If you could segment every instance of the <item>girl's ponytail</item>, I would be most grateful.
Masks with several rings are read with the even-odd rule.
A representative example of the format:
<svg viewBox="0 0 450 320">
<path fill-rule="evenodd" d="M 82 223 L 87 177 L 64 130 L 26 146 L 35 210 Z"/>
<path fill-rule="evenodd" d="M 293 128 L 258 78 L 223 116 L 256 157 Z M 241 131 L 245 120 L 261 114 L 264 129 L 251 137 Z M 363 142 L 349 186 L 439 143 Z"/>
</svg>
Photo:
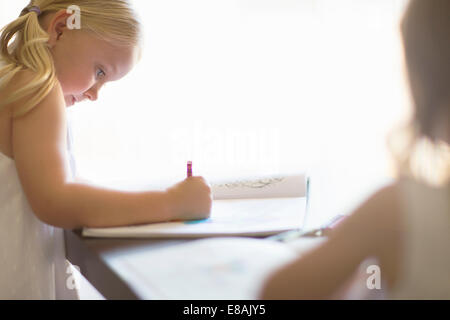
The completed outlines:
<svg viewBox="0 0 450 320">
<path fill-rule="evenodd" d="M 56 83 L 56 76 L 51 53 L 47 45 L 48 35 L 41 27 L 39 23 L 38 14 L 36 11 L 24 10 L 19 18 L 12 22 L 2 29 L 0 37 L 0 48 L 1 58 L 4 64 L 0 69 L 0 90 L 4 88 L 20 71 L 29 70 L 33 71 L 33 78 L 26 85 L 7 95 L 6 99 L 0 100 L 0 111 L 3 107 L 23 98 L 30 97 L 25 103 L 13 111 L 13 117 L 19 117 L 27 113 L 35 106 L 44 99 L 53 88 Z"/>
</svg>

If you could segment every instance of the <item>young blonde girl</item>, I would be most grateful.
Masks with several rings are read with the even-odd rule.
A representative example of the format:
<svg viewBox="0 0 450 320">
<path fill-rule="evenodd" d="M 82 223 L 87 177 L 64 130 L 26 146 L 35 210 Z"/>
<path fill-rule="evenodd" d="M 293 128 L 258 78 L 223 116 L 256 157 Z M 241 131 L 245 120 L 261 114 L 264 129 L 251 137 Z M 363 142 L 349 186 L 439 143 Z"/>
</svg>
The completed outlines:
<svg viewBox="0 0 450 320">
<path fill-rule="evenodd" d="M 263 298 L 277 299 L 328 298 L 377 298 L 382 297 L 396 299 L 450 299 L 450 257 L 448 250 L 450 243 L 450 192 L 449 177 L 450 159 L 449 155 L 450 127 L 450 0 L 411 0 L 402 23 L 402 31 L 405 55 L 414 105 L 414 118 L 410 132 L 413 139 L 408 152 L 399 158 L 401 177 L 394 183 L 377 192 L 332 231 L 327 240 L 320 246 L 275 272 L 266 282 L 262 294 Z M 362 263 L 369 261 L 374 265 L 362 272 L 363 277 L 354 277 Z M 358 295 L 348 295 L 356 288 L 363 288 Z M 423 155 L 426 148 L 428 155 Z M 415 178 L 410 174 L 415 172 Z"/>
<path fill-rule="evenodd" d="M 204 218 L 210 214 L 211 196 L 209 185 L 200 177 L 191 177 L 164 191 L 123 192 L 95 187 L 72 180 L 67 158 L 65 108 L 85 99 L 96 101 L 101 88 L 106 82 L 118 80 L 127 74 L 135 65 L 139 52 L 140 26 L 128 2 L 124 0 L 34 0 L 21 12 L 20 17 L 3 28 L 0 39 L 0 219 L 0 299 L 47 299 L 72 297 L 70 290 L 66 285 L 66 272 L 61 228 L 73 229 L 83 227 L 109 227 L 171 220 Z M 66 9 L 74 5 L 80 9 L 80 29 L 73 17 L 76 11 Z"/>
</svg>

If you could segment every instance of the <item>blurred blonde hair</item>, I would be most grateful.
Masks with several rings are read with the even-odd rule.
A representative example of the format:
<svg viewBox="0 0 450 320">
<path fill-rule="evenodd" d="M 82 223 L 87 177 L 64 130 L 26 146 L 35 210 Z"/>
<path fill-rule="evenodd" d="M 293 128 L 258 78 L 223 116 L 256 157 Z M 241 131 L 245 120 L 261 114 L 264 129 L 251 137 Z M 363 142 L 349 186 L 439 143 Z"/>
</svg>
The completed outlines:
<svg viewBox="0 0 450 320">
<path fill-rule="evenodd" d="M 406 126 L 395 131 L 391 136 L 389 140 L 390 147 L 397 161 L 397 173 L 401 176 L 410 176 L 434 185 L 448 184 L 450 173 L 450 150 L 449 146 L 450 126 L 449 122 L 450 114 L 450 0 L 411 0 L 402 21 L 401 26 L 405 58 L 414 110 L 411 122 Z"/>
<path fill-rule="evenodd" d="M 24 115 L 45 98 L 55 85 L 57 80 L 51 53 L 47 44 L 49 37 L 46 31 L 41 28 L 40 21 L 45 15 L 62 10 L 67 10 L 70 6 L 75 5 L 81 9 L 81 28 L 92 32 L 101 39 L 119 46 L 137 46 L 140 41 L 141 32 L 139 23 L 128 1 L 124 0 L 31 0 L 27 8 L 38 6 L 41 12 L 39 16 L 36 12 L 24 10 L 20 17 L 8 24 L 1 30 L 0 43 L 0 50 L 2 65 L 0 69 L 0 90 L 4 89 L 8 84 L 20 71 L 27 70 L 33 71 L 34 77 L 27 85 L 12 92 L 7 93 L 6 98 L 0 101 L 0 109 L 24 97 L 28 98 L 26 103 L 13 111 L 13 117 L 19 117 Z"/>
</svg>

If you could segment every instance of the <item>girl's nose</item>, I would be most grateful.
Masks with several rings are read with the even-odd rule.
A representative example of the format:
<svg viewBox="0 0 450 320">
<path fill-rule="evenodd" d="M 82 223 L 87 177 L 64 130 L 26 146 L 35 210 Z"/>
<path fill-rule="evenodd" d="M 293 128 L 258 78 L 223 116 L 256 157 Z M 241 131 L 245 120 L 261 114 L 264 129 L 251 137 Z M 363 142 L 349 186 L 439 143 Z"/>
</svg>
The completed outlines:
<svg viewBox="0 0 450 320">
<path fill-rule="evenodd" d="M 98 89 L 96 87 L 92 87 L 92 88 L 85 92 L 85 96 L 90 100 L 92 101 L 96 101 L 98 97 Z"/>
</svg>

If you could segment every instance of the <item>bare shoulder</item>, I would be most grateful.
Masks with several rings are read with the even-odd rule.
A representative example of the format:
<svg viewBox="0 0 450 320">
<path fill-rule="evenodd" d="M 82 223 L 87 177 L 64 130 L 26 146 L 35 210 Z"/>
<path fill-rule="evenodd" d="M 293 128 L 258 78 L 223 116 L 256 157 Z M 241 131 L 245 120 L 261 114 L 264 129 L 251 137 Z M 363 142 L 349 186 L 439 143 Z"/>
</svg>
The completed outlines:
<svg viewBox="0 0 450 320">
<path fill-rule="evenodd" d="M 66 148 L 66 121 L 64 96 L 58 81 L 54 86 L 50 88 L 44 98 L 23 115 L 13 118 L 12 125 L 12 137 L 11 139 L 13 156 L 16 161 L 16 166 L 23 169 L 30 158 L 38 160 L 38 156 L 44 156 L 42 151 L 46 150 L 46 157 L 56 161 L 57 154 Z M 27 96 L 12 103 L 10 107 L 20 109 L 27 100 Z M 30 77 L 29 73 L 18 75 L 21 81 L 25 81 Z M 46 162 L 52 162 L 48 158 Z"/>
<path fill-rule="evenodd" d="M 32 94 L 26 95 L 16 100 L 12 100 L 11 94 L 26 87 L 30 83 L 37 80 L 37 74 L 30 70 L 22 70 L 15 75 L 0 91 L 0 99 L 4 104 L 1 109 L 0 118 L 0 133 L 1 137 L 0 146 L 4 153 L 15 160 L 18 149 L 17 138 L 24 137 L 23 133 L 29 133 L 28 135 L 37 139 L 37 137 L 33 132 L 39 131 L 42 132 L 50 129 L 49 123 L 55 123 L 58 129 L 64 130 L 63 126 L 65 106 L 63 93 L 58 81 L 52 88 L 42 93 L 45 97 L 40 101 Z M 33 101 L 36 101 L 34 107 L 30 108 Z M 23 116 L 20 114 L 26 112 Z"/>
<path fill-rule="evenodd" d="M 20 117 L 16 120 L 22 121 L 22 118 L 27 118 L 29 114 L 38 113 L 42 113 L 50 111 L 54 112 L 57 111 L 62 112 L 65 108 L 64 95 L 63 95 L 61 87 L 58 81 L 56 81 L 54 86 L 48 90 L 48 91 L 45 95 L 44 99 L 37 103 L 37 105 L 24 117 Z M 17 74 L 11 82 L 12 83 L 5 88 L 10 92 L 12 92 L 24 87 L 31 81 L 36 81 L 36 75 L 33 71 L 29 70 L 23 70 Z M 31 96 L 25 96 L 18 100 L 11 103 L 8 107 L 12 110 L 19 108 L 29 99 L 33 97 Z"/>
<path fill-rule="evenodd" d="M 0 92 L 0 96 L 5 96 L 9 93 L 23 88 L 28 85 L 33 81 L 41 80 L 40 75 L 33 71 L 29 69 L 24 69 L 15 74 L 13 78 L 4 86 Z M 60 89 L 56 91 L 62 92 L 58 81 L 56 81 L 56 85 L 53 89 Z"/>
<path fill-rule="evenodd" d="M 402 228 L 401 223 L 401 207 L 399 199 L 399 186 L 397 181 L 380 189 L 372 195 L 350 214 L 351 215 L 330 234 L 330 238 L 345 238 L 352 242 L 357 243 L 362 247 L 365 247 L 370 254 L 381 255 L 385 247 L 385 244 L 391 244 L 396 241 L 398 235 Z"/>
<path fill-rule="evenodd" d="M 397 227 L 396 225 L 401 208 L 399 201 L 399 183 L 396 181 L 379 189 L 362 204 L 359 209 L 361 215 L 365 217 L 370 226 L 380 231 L 387 231 Z"/>
<path fill-rule="evenodd" d="M 59 109 L 65 109 L 64 95 L 63 95 L 61 86 L 56 79 L 54 86 L 47 89 L 39 88 L 40 94 L 44 94 L 44 100 L 37 100 L 36 92 L 28 94 L 16 100 L 9 101 L 11 98 L 10 94 L 23 90 L 33 82 L 38 83 L 43 83 L 43 79 L 33 71 L 28 69 L 26 69 L 19 72 L 4 86 L 0 92 L 0 97 L 7 104 L 3 107 L 12 116 L 23 110 L 23 112 L 31 107 L 30 103 L 36 102 L 35 106 L 44 104 L 47 105 L 47 109 L 51 107 Z M 27 109 L 23 109 L 25 105 L 27 105 Z M 37 108 L 32 107 L 33 110 Z"/>
<path fill-rule="evenodd" d="M 402 214 L 402 208 L 400 198 L 400 183 L 396 181 L 382 188 L 371 197 L 368 201 L 368 205 L 376 208 L 376 210 L 371 210 L 372 214 L 377 218 L 373 220 L 378 223 L 375 224 L 381 231 L 388 232 L 393 232 L 397 233 L 401 229 L 400 222 L 400 217 Z"/>
</svg>

